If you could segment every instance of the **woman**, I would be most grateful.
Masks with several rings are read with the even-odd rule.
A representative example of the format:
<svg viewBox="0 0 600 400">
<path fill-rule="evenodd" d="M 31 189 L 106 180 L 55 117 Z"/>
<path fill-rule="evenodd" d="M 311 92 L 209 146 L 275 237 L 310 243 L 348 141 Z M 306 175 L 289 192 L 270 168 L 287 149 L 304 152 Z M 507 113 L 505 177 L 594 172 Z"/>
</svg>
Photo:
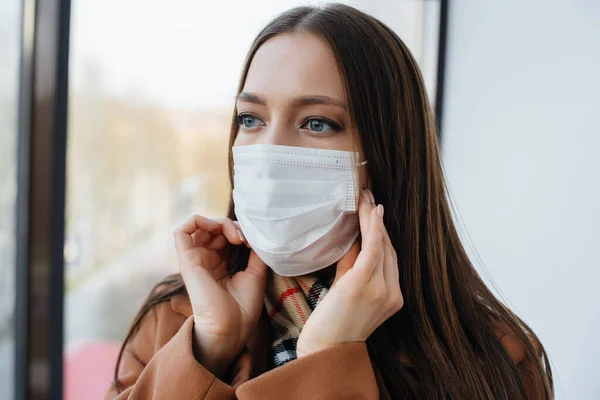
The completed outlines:
<svg viewBox="0 0 600 400">
<path fill-rule="evenodd" d="M 334 4 L 323 8 L 299 7 L 278 16 L 258 35 L 249 52 L 239 86 L 230 139 L 230 172 L 233 189 L 229 218 L 192 217 L 174 232 L 181 274 L 167 278 L 153 290 L 136 318 L 125 341 L 115 373 L 115 381 L 105 398 L 304 399 L 346 398 L 423 399 L 544 399 L 553 397 L 552 376 L 546 352 L 530 328 L 494 297 L 479 277 L 463 249 L 454 226 L 446 193 L 434 120 L 417 64 L 401 40 L 383 23 L 348 6 Z"/>
</svg>

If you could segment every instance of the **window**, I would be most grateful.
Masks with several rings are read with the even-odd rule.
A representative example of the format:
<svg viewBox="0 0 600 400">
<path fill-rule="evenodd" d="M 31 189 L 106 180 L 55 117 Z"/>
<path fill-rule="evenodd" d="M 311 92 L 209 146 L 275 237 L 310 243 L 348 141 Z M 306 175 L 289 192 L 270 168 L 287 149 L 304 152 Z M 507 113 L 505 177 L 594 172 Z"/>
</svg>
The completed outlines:
<svg viewBox="0 0 600 400">
<path fill-rule="evenodd" d="M 12 398 L 14 375 L 13 369 L 14 363 L 14 326 L 13 322 L 15 299 L 15 217 L 17 154 L 16 142 L 17 136 L 17 115 L 19 71 L 19 57 L 20 37 L 19 28 L 20 2 L 16 0 L 7 0 L 0 3 L 0 59 L 4 61 L 0 62 L 0 398 Z"/>
</svg>

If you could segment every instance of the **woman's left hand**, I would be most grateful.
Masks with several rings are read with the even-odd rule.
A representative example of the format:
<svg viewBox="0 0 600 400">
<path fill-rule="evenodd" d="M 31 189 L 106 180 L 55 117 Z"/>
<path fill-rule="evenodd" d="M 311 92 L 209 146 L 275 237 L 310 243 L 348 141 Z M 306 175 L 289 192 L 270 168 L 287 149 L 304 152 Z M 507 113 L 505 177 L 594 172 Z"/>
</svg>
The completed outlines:
<svg viewBox="0 0 600 400">
<path fill-rule="evenodd" d="M 298 358 L 335 345 L 348 342 L 364 341 L 386 320 L 401 309 L 404 303 L 399 283 L 399 275 L 397 257 L 383 222 L 383 205 L 376 206 L 371 191 L 361 190 L 358 212 L 362 239 L 361 250 L 356 242 L 345 256 L 337 262 L 335 281 L 329 291 L 311 314 L 301 331 L 297 345 L 297 354 Z"/>
</svg>

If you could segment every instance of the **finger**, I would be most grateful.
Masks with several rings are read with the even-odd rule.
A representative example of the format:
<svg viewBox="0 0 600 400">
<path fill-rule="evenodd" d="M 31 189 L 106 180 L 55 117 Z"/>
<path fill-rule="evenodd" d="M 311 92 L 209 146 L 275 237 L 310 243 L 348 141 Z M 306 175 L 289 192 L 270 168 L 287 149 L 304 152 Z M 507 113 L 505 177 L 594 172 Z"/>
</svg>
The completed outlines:
<svg viewBox="0 0 600 400">
<path fill-rule="evenodd" d="M 375 205 L 371 202 L 369 192 L 366 190 L 361 190 L 361 194 L 359 199 L 359 203 L 358 212 L 360 229 L 361 235 L 363 239 L 367 236 L 369 223 L 370 214 Z"/>
<path fill-rule="evenodd" d="M 222 218 L 214 218 L 214 220 L 220 223 L 222 227 L 222 234 L 227 238 L 228 242 L 235 245 L 239 245 L 245 242 L 245 238 L 241 231 L 235 223 L 229 218 L 224 217 Z"/>
<path fill-rule="evenodd" d="M 383 241 L 383 236 L 380 227 L 380 218 L 377 213 L 377 208 L 373 208 L 370 213 L 368 231 L 366 237 L 363 238 L 363 245 L 354 267 L 361 276 L 365 279 L 365 283 L 369 281 L 374 273 L 381 270 L 384 256 Z"/>
<path fill-rule="evenodd" d="M 392 248 L 386 245 L 385 249 L 384 266 L 383 264 L 385 285 L 387 289 L 386 292 L 389 294 L 394 294 L 400 292 L 399 285 L 399 276 L 398 265 L 396 255 Z"/>
<path fill-rule="evenodd" d="M 393 259 L 390 246 L 386 243 L 384 238 L 383 242 L 383 246 L 384 258 L 382 265 L 382 274 L 383 282 L 389 287 L 394 278 L 393 277 L 393 270 L 392 270 L 394 262 Z"/>
<path fill-rule="evenodd" d="M 203 245 L 208 249 L 219 251 L 225 249 L 228 244 L 228 240 L 225 236 L 221 234 L 222 235 L 213 236 L 208 242 Z"/>
<path fill-rule="evenodd" d="M 396 253 L 391 243 L 389 245 L 384 243 L 385 249 L 384 272 L 385 277 L 386 297 L 391 302 L 392 312 L 393 314 L 403 307 L 404 301 L 399 281 L 399 268 Z"/>
<path fill-rule="evenodd" d="M 193 243 L 195 247 L 204 246 L 213 239 L 214 236 L 210 233 L 205 231 L 199 230 L 196 231 L 196 232 L 192 234 L 193 242 Z"/>
<path fill-rule="evenodd" d="M 187 219 L 181 226 L 176 229 L 174 233 L 176 250 L 180 252 L 194 248 L 194 240 L 192 236 L 198 230 L 207 232 L 211 234 L 217 234 L 221 233 L 221 224 L 216 221 L 198 215 L 194 215 Z"/>
<path fill-rule="evenodd" d="M 374 220 L 374 229 L 380 232 L 381 236 L 381 248 L 382 258 L 380 263 L 376 265 L 376 267 L 373 272 L 372 279 L 375 279 L 374 283 L 381 285 L 385 285 L 386 281 L 384 268 L 385 264 L 388 245 L 386 241 L 387 234 L 385 226 L 383 222 L 383 205 L 380 204 L 375 207 L 373 216 Z"/>
<path fill-rule="evenodd" d="M 217 252 L 203 248 L 198 248 L 193 251 L 187 251 L 178 254 L 179 260 L 179 269 L 182 275 L 188 275 L 191 273 L 199 273 L 195 270 L 200 269 L 206 270 L 213 279 L 218 280 L 222 279 L 228 275 L 229 273 L 226 260 L 221 257 Z"/>
<path fill-rule="evenodd" d="M 180 271 L 193 307 L 195 315 L 203 315 L 206 311 L 211 312 L 214 306 L 213 302 L 218 301 L 222 296 L 222 288 L 218 281 L 225 277 L 219 275 L 217 271 L 212 270 L 208 270 L 199 265 L 180 263 Z M 213 256 L 217 256 L 215 252 L 211 252 Z"/>
<path fill-rule="evenodd" d="M 212 234 L 219 234 L 221 231 L 221 223 L 213 219 L 201 216 L 196 214 L 192 216 L 181 226 L 181 230 L 189 235 L 193 234 L 196 230 L 200 230 L 208 232 Z"/>
<path fill-rule="evenodd" d="M 336 269 L 336 274 L 333 283 L 331 287 L 333 287 L 337 282 L 340 279 L 353 267 L 357 259 L 360 252 L 360 246 L 357 239 L 353 244 L 348 252 L 337 262 Z"/>
<path fill-rule="evenodd" d="M 250 249 L 252 248 L 248 242 L 243 234 L 241 227 L 238 221 L 233 221 L 233 222 L 238 229 L 240 235 L 246 247 Z"/>
<path fill-rule="evenodd" d="M 256 253 L 252 250 L 249 257 L 247 267 L 245 271 L 256 275 L 262 282 L 266 282 L 267 277 L 267 273 L 268 267 Z"/>
<path fill-rule="evenodd" d="M 384 225 L 384 246 L 386 250 L 386 262 L 384 265 L 384 274 L 386 281 L 390 281 L 392 285 L 397 285 L 399 282 L 399 268 L 398 263 L 397 254 L 389 237 L 389 234 Z"/>
</svg>

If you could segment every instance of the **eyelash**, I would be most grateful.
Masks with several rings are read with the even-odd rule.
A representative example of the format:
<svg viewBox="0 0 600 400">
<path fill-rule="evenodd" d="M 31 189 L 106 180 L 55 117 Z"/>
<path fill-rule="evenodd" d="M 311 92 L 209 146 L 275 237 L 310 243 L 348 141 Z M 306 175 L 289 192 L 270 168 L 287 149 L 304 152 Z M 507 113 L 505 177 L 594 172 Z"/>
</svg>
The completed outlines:
<svg viewBox="0 0 600 400">
<path fill-rule="evenodd" d="M 342 130 L 342 128 L 336 123 L 328 119 L 320 117 L 309 117 L 303 122 L 301 126 L 303 126 L 310 122 L 314 120 L 323 122 L 330 126 L 331 130 L 334 132 L 338 132 Z M 314 132 L 319 132 L 317 131 L 316 131 Z"/>
<path fill-rule="evenodd" d="M 261 121 L 262 121 L 259 117 L 253 114 L 247 113 L 241 113 L 237 115 L 236 120 L 238 126 L 244 125 L 243 124 L 243 119 L 248 116 L 253 117 Z"/>
<path fill-rule="evenodd" d="M 321 117 L 310 117 L 305 119 L 301 126 L 301 127 L 314 120 L 323 122 L 330 126 L 331 130 L 334 132 L 338 132 L 342 130 L 339 124 L 336 123 L 329 119 Z M 259 117 L 253 114 L 249 113 L 241 113 L 237 115 L 236 120 L 237 125 L 239 126 L 243 125 L 243 121 L 244 117 L 250 116 L 262 121 Z M 317 130 L 313 132 L 318 132 Z"/>
</svg>

